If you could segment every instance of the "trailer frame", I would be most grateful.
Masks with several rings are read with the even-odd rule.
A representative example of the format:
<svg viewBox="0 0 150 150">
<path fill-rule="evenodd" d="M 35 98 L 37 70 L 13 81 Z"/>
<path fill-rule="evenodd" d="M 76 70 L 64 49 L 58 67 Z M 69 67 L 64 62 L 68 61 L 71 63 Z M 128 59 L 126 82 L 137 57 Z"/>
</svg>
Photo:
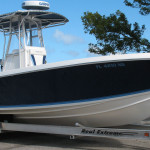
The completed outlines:
<svg viewBox="0 0 150 150">
<path fill-rule="evenodd" d="M 0 133 L 2 133 L 6 131 L 15 131 L 24 132 L 41 133 L 61 135 L 65 135 L 70 137 L 70 139 L 74 139 L 77 137 L 97 137 L 116 138 L 126 138 L 137 139 L 150 140 L 150 126 L 146 125 L 147 126 L 134 126 L 132 125 L 127 127 L 126 129 L 122 127 L 112 128 L 100 128 L 86 127 L 81 125 L 77 123 L 76 124 L 75 126 L 65 126 L 47 125 L 28 124 L 14 123 L 1 122 L 0 125 Z M 135 129 L 135 127 L 140 127 L 140 129 Z"/>
</svg>

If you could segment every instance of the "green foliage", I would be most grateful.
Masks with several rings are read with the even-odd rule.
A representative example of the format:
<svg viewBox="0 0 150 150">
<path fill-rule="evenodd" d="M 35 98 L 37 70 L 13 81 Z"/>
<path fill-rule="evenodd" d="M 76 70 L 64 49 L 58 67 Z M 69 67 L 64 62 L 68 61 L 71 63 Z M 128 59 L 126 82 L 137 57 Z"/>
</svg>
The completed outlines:
<svg viewBox="0 0 150 150">
<path fill-rule="evenodd" d="M 128 1 L 129 0 L 124 0 L 124 3 L 128 6 L 135 8 L 140 8 L 140 12 L 139 10 L 140 14 L 145 15 L 146 15 L 150 14 L 150 0 L 132 0 L 132 2 Z"/>
<path fill-rule="evenodd" d="M 88 33 L 95 36 L 97 41 L 97 44 L 89 44 L 89 50 L 90 52 L 103 55 L 120 53 L 135 52 L 145 52 L 150 51 L 150 42 L 146 39 L 142 39 L 141 37 L 144 32 L 145 28 L 144 24 L 141 28 L 136 21 L 133 25 L 129 23 L 126 17 L 123 13 L 118 10 L 115 14 L 110 14 L 110 16 L 106 17 L 105 15 L 101 16 L 97 11 L 96 13 L 86 12 L 85 11 L 84 16 L 81 17 L 84 27 L 85 33 Z"/>
</svg>

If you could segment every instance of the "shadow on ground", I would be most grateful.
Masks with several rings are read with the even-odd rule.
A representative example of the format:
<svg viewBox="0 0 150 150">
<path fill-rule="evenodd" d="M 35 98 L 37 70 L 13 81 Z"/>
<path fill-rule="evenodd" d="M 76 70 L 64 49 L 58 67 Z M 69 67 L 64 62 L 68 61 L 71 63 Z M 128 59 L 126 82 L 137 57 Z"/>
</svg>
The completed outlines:
<svg viewBox="0 0 150 150">
<path fill-rule="evenodd" d="M 60 136 L 45 134 L 30 133 L 16 132 L 8 132 L 6 133 L 2 133 L 0 136 L 0 144 L 14 144 L 28 146 L 38 146 L 47 147 L 60 148 L 65 150 L 66 149 L 71 149 L 94 150 L 109 149 L 109 150 L 112 148 L 122 149 L 145 150 L 149 150 L 149 148 L 143 147 L 141 145 L 139 146 L 134 146 L 130 144 L 126 141 L 125 143 L 120 140 L 107 138 L 97 138 L 81 137 L 74 140 L 70 140 L 68 136 Z M 127 143 L 129 144 L 126 144 Z"/>
</svg>

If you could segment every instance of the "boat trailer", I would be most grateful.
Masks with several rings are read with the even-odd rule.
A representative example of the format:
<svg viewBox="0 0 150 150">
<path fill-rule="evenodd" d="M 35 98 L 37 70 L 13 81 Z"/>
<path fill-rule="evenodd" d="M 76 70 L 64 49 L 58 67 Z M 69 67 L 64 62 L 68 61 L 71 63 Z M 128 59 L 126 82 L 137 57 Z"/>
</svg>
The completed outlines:
<svg viewBox="0 0 150 150">
<path fill-rule="evenodd" d="M 111 128 L 97 128 L 85 127 L 77 123 L 75 127 L 67 126 L 63 126 L 47 125 L 43 125 L 27 124 L 13 123 L 1 122 L 0 125 L 0 133 L 11 131 L 27 132 L 38 133 L 54 134 L 61 135 L 65 135 L 70 137 L 70 139 L 74 139 L 77 137 L 97 137 L 116 138 L 124 138 L 141 139 L 150 140 L 150 126 L 140 126 L 140 129 L 132 129 Z M 145 127 L 146 129 L 143 128 Z M 133 126 L 131 127 L 133 128 Z"/>
</svg>

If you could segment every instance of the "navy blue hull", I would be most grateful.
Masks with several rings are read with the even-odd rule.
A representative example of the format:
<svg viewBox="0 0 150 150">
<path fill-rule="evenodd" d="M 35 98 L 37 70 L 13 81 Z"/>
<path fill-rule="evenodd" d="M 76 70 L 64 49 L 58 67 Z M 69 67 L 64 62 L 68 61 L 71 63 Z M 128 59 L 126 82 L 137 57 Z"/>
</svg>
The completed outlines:
<svg viewBox="0 0 150 150">
<path fill-rule="evenodd" d="M 114 95 L 118 95 L 135 92 L 143 90 L 147 90 L 150 89 L 150 60 L 142 60 L 140 61 L 132 61 L 120 62 L 104 63 L 88 64 L 77 66 L 73 66 L 46 70 L 35 72 L 26 73 L 18 75 L 4 77 L 0 78 L 0 106 L 32 105 L 36 105 L 50 103 L 61 103 L 75 101 L 73 102 L 90 99 L 113 96 Z"/>
</svg>

